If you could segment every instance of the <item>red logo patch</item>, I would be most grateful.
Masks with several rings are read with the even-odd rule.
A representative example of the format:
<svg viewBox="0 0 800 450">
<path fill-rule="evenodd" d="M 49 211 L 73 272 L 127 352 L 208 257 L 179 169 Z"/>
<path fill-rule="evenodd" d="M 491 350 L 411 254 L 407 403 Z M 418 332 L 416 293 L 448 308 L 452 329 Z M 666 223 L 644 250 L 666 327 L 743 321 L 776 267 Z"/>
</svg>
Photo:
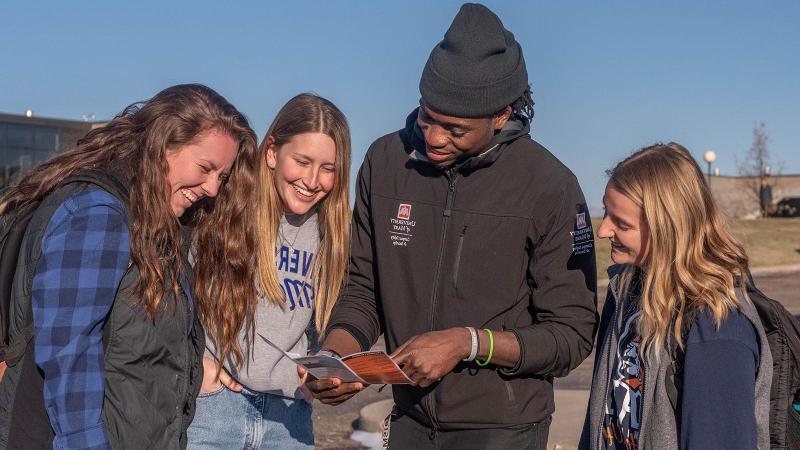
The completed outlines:
<svg viewBox="0 0 800 450">
<path fill-rule="evenodd" d="M 583 213 L 576 214 L 576 225 L 577 229 L 582 229 L 587 227 L 586 217 L 585 216 L 585 212 Z"/>
<path fill-rule="evenodd" d="M 411 209 L 412 205 L 408 204 L 400 204 L 398 209 L 397 218 L 403 220 L 410 220 L 411 213 Z"/>
</svg>

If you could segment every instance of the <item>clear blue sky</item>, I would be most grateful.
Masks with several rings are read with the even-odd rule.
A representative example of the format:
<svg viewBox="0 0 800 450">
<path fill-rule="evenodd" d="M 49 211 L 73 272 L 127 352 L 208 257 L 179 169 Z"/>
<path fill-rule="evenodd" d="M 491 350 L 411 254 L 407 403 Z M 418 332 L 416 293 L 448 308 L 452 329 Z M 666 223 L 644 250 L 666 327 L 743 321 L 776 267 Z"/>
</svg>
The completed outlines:
<svg viewBox="0 0 800 450">
<path fill-rule="evenodd" d="M 371 140 L 401 127 L 408 112 L 418 103 L 418 79 L 431 48 L 442 38 L 461 2 L 436 0 L 392 2 L 368 1 L 233 2 L 164 0 L 128 2 L 5 2 L 0 13 L 0 112 L 22 113 L 30 108 L 39 116 L 77 119 L 90 112 L 99 120 L 112 117 L 129 103 L 147 98 L 168 85 L 198 81 L 218 90 L 247 115 L 260 137 L 283 102 L 299 92 L 313 91 L 334 101 L 347 114 L 353 131 L 354 175 Z M 778 0 L 766 2 L 677 1 L 663 2 L 523 2 L 495 1 L 487 2 L 519 40 L 524 50 L 536 105 L 532 136 L 547 147 L 577 174 L 593 211 L 600 207 L 606 169 L 638 147 L 658 141 L 676 141 L 687 146 L 700 161 L 705 150 L 716 150 L 722 174 L 736 173 L 735 157 L 741 158 L 751 143 L 753 122 L 765 122 L 773 158 L 784 161 L 784 174 L 800 172 L 800 2 Z"/>
</svg>

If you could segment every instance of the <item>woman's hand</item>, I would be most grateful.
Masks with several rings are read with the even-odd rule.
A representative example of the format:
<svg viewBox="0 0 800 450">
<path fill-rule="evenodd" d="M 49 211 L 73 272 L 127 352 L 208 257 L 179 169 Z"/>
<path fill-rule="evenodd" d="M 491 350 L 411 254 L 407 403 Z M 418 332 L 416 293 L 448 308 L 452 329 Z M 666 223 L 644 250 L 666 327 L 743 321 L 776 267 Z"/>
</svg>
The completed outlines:
<svg viewBox="0 0 800 450">
<path fill-rule="evenodd" d="M 306 383 L 309 379 L 309 375 L 303 367 L 298 365 L 297 370 L 298 375 L 300 378 L 299 387 L 304 398 L 310 405 L 313 401 L 313 396 L 311 392 Z"/>
<path fill-rule="evenodd" d="M 241 392 L 242 386 L 232 378 L 224 368 L 220 369 L 215 360 L 208 357 L 203 357 L 203 378 L 200 393 L 206 393 L 216 391 L 223 385 L 233 392 Z M 219 377 L 217 375 L 219 369 Z"/>
</svg>

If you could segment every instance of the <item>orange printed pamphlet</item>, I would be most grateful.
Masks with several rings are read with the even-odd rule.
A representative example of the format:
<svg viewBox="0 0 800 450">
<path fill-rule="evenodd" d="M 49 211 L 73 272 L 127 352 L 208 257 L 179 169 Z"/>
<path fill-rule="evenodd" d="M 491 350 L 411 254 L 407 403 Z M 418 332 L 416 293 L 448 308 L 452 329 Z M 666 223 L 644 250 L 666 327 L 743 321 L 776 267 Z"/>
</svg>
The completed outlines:
<svg viewBox="0 0 800 450">
<path fill-rule="evenodd" d="M 302 356 L 284 351 L 271 341 L 259 333 L 262 339 L 297 364 L 304 367 L 310 374 L 319 379 L 326 378 L 338 378 L 343 382 L 361 382 L 367 384 L 413 384 L 413 382 L 384 351 L 369 351 L 356 353 L 339 358 L 323 355 Z"/>
</svg>

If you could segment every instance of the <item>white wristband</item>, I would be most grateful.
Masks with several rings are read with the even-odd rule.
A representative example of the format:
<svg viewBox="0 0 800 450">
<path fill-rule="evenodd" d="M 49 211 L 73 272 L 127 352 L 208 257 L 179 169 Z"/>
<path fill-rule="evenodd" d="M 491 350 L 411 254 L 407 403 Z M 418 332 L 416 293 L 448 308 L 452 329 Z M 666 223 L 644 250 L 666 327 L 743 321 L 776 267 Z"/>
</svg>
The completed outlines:
<svg viewBox="0 0 800 450">
<path fill-rule="evenodd" d="M 469 362 L 474 361 L 478 353 L 478 336 L 475 328 L 471 327 L 464 327 L 470 332 L 471 338 L 471 348 L 470 355 L 462 361 Z"/>
</svg>

